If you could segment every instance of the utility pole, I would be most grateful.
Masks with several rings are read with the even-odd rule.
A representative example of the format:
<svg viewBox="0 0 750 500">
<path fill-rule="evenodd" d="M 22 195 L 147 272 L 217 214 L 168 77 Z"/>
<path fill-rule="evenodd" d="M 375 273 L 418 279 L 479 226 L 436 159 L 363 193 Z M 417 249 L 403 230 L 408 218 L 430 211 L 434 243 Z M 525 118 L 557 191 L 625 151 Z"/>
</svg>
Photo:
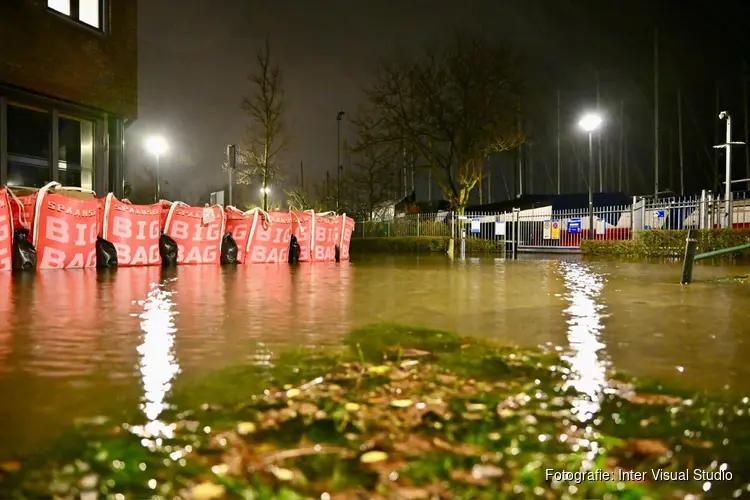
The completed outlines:
<svg viewBox="0 0 750 500">
<path fill-rule="evenodd" d="M 747 62 L 743 58 L 743 93 L 744 115 L 744 139 L 746 144 L 750 144 L 750 126 L 748 116 L 748 91 Z M 747 180 L 746 190 L 750 190 L 750 152 L 746 148 L 745 153 L 745 172 Z"/>
<path fill-rule="evenodd" d="M 341 145 L 340 140 L 340 128 L 341 120 L 345 113 L 344 111 L 339 111 L 336 116 L 337 124 L 337 162 L 336 166 L 337 174 L 337 181 L 336 204 L 336 209 L 339 209 L 340 201 L 340 180 L 341 168 L 342 168 L 340 160 Z"/>
<path fill-rule="evenodd" d="M 601 132 L 597 130 L 597 141 L 598 161 L 599 183 L 599 192 L 603 192 L 603 173 L 602 160 L 601 137 Z M 596 73 L 596 100 L 597 114 L 601 115 L 600 102 L 600 86 L 599 71 L 597 68 Z"/>
<path fill-rule="evenodd" d="M 624 141 L 624 100 L 621 100 L 620 104 L 619 123 L 619 146 L 618 169 L 618 193 L 623 193 L 623 180 L 622 176 L 623 170 L 623 163 Z"/>
<path fill-rule="evenodd" d="M 227 205 L 233 206 L 233 173 L 237 168 L 237 147 L 234 145 L 228 145 L 227 148 L 228 182 L 228 196 Z"/>
<path fill-rule="evenodd" d="M 719 112 L 719 120 L 726 119 L 726 143 L 714 146 L 715 149 L 725 149 L 725 156 L 726 160 L 725 165 L 725 198 L 724 202 L 725 208 L 725 216 L 724 220 L 725 228 L 731 228 L 733 223 L 732 202 L 732 195 L 731 152 L 731 146 L 744 145 L 744 142 L 731 142 L 731 115 L 725 111 Z"/>
<path fill-rule="evenodd" d="M 561 193 L 561 135 L 560 112 L 560 91 L 558 88 L 557 93 L 557 156 L 557 194 L 560 195 Z"/>
<path fill-rule="evenodd" d="M 715 151 L 713 157 L 713 190 L 714 196 L 718 196 L 719 192 L 719 176 L 718 155 L 718 151 Z M 718 116 L 720 112 L 720 88 L 718 80 L 716 83 L 715 96 L 715 112 Z M 714 139 L 716 145 L 719 141 L 719 121 L 715 122 Z"/>
<path fill-rule="evenodd" d="M 678 89 L 677 95 L 678 123 L 678 138 L 679 160 L 680 182 L 680 196 L 684 196 L 684 162 L 683 139 L 682 116 L 682 104 L 681 89 Z"/>
<path fill-rule="evenodd" d="M 654 99 L 655 103 L 654 114 L 654 189 L 655 201 L 658 197 L 659 191 L 659 56 L 658 33 L 658 29 L 655 29 L 654 36 Z"/>
</svg>

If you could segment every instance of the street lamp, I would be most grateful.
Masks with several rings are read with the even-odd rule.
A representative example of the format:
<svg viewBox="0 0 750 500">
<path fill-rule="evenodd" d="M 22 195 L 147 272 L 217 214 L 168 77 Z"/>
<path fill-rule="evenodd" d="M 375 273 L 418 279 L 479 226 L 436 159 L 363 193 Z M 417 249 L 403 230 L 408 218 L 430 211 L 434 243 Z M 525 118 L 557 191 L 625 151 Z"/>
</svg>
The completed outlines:
<svg viewBox="0 0 750 500">
<path fill-rule="evenodd" d="M 152 136 L 147 139 L 146 146 L 147 151 L 155 156 L 156 164 L 156 179 L 155 202 L 159 202 L 160 198 L 160 157 L 167 152 L 168 148 L 166 140 L 160 136 Z"/>
<path fill-rule="evenodd" d="M 340 161 L 340 126 L 342 117 L 346 114 L 344 111 L 339 111 L 336 116 L 337 124 L 337 189 L 336 208 L 339 209 L 340 201 L 340 183 L 341 171 L 343 168 Z"/>
<path fill-rule="evenodd" d="M 600 115 L 595 113 L 587 113 L 579 120 L 579 125 L 584 131 L 588 133 L 589 143 L 589 180 L 588 184 L 589 204 L 589 238 L 594 240 L 594 220 L 593 197 L 593 186 L 594 178 L 593 174 L 594 170 L 593 147 L 593 140 L 592 142 L 593 133 L 599 129 L 603 121 Z"/>
</svg>

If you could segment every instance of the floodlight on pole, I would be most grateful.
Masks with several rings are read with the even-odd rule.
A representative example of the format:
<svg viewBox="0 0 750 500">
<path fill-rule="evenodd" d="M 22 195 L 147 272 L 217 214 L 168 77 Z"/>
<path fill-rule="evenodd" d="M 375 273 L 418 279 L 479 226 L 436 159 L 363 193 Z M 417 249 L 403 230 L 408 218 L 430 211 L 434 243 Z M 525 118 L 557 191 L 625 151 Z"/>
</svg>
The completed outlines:
<svg viewBox="0 0 750 500">
<path fill-rule="evenodd" d="M 168 145 L 165 139 L 160 136 L 150 136 L 146 142 L 146 149 L 149 153 L 154 155 L 156 162 L 156 178 L 155 201 L 157 203 L 160 199 L 160 157 L 168 151 Z"/>
<path fill-rule="evenodd" d="M 592 133 L 598 129 L 601 125 L 603 121 L 600 115 L 593 113 L 589 113 L 580 118 L 579 125 L 585 132 Z"/>
<path fill-rule="evenodd" d="M 588 183 L 589 213 L 589 238 L 594 239 L 595 232 L 594 225 L 593 190 L 593 185 L 594 181 L 593 174 L 594 170 L 593 147 L 593 133 L 600 128 L 603 121 L 600 115 L 596 113 L 586 113 L 578 122 L 579 127 L 588 133 L 589 143 L 589 179 Z"/>
<path fill-rule="evenodd" d="M 723 221 L 724 227 L 728 228 L 732 228 L 733 220 L 732 193 L 731 184 L 735 181 L 732 181 L 731 160 L 731 150 L 732 146 L 744 146 L 746 143 L 739 141 L 732 141 L 731 116 L 728 112 L 724 111 L 719 113 L 719 120 L 726 120 L 726 143 L 714 146 L 715 149 L 726 149 L 725 160 L 725 188 L 724 201 L 725 211 Z"/>
</svg>

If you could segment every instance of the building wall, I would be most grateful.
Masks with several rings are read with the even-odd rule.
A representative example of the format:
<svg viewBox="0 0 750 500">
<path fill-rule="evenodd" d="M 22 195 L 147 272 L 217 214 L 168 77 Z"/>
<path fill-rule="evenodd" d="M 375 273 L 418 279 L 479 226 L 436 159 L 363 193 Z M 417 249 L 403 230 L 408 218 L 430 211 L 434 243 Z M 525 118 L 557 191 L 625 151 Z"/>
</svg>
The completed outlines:
<svg viewBox="0 0 750 500">
<path fill-rule="evenodd" d="M 137 115 L 137 0 L 106 0 L 104 31 L 100 32 L 50 11 L 45 0 L 0 0 L 0 82 L 55 98 L 93 108 L 127 119 L 135 119 Z"/>
</svg>

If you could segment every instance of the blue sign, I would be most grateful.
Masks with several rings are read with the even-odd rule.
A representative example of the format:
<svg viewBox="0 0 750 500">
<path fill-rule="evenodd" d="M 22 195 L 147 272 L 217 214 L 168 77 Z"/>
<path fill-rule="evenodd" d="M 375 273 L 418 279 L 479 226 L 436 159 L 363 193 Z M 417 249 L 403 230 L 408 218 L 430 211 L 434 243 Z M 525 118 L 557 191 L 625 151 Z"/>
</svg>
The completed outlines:
<svg viewBox="0 0 750 500">
<path fill-rule="evenodd" d="M 664 218 L 665 214 L 664 210 L 654 210 L 653 213 L 654 217 L 659 218 Z"/>
<path fill-rule="evenodd" d="M 570 219 L 567 223 L 567 232 L 570 233 L 580 233 L 581 231 L 581 220 L 580 218 L 576 218 L 574 219 Z"/>
<path fill-rule="evenodd" d="M 476 233 L 476 234 L 480 233 L 480 219 L 478 218 L 472 218 L 471 223 L 471 233 Z"/>
</svg>

